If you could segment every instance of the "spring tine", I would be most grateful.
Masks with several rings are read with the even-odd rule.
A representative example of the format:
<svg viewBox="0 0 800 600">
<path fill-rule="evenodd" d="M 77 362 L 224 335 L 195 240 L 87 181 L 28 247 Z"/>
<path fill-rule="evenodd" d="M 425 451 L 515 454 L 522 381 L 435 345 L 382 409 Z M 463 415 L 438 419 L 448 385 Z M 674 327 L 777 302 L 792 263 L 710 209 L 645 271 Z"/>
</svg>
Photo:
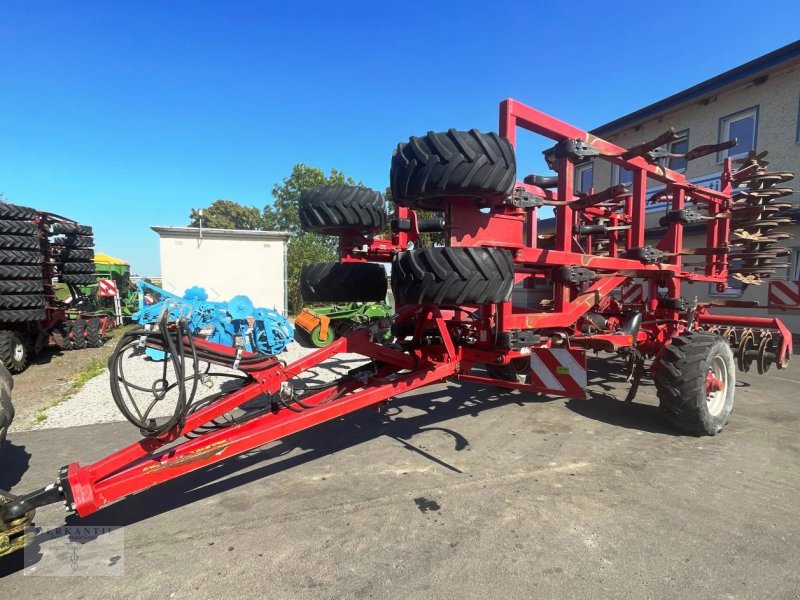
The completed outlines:
<svg viewBox="0 0 800 600">
<path fill-rule="evenodd" d="M 688 161 L 690 161 L 714 153 L 723 151 L 734 147 L 738 143 L 736 138 L 717 144 L 702 145 L 688 151 L 683 157 Z"/>
<path fill-rule="evenodd" d="M 674 140 L 678 137 L 673 127 L 652 140 L 640 144 L 629 149 L 620 156 L 625 160 L 629 160 L 632 158 L 645 155 L 652 150 L 658 147 L 663 146 Z"/>
</svg>

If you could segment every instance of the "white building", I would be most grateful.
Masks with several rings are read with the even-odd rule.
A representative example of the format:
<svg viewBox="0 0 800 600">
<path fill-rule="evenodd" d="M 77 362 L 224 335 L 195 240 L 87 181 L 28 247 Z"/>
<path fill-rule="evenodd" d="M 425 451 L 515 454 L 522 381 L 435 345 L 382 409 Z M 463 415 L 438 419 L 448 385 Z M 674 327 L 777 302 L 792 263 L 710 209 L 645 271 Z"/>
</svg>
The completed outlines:
<svg viewBox="0 0 800 600">
<path fill-rule="evenodd" d="M 211 301 L 226 301 L 237 295 L 247 295 L 256 307 L 273 308 L 285 315 L 287 308 L 287 244 L 290 236 L 288 232 L 196 228 L 188 227 L 165 227 L 155 226 L 151 228 L 160 236 L 160 255 L 162 287 L 169 292 L 181 295 L 190 287 L 197 286 L 205 288 Z"/>
</svg>

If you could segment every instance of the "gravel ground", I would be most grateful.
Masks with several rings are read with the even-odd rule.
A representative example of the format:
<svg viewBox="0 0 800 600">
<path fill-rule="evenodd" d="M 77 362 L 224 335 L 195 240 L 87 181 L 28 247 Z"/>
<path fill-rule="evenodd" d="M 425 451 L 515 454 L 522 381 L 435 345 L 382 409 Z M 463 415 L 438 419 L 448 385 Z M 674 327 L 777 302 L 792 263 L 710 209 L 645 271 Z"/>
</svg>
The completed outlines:
<svg viewBox="0 0 800 600">
<path fill-rule="evenodd" d="M 118 421 L 124 420 L 111 395 L 109 373 L 107 369 L 103 374 L 91 380 L 76 394 L 64 402 L 47 411 L 47 419 L 32 427 L 32 429 L 60 428 Z M 349 370 L 365 362 L 363 356 L 356 354 L 342 354 L 323 363 L 317 368 L 307 372 L 305 376 L 310 384 L 333 380 L 343 375 Z M 149 359 L 143 355 L 129 357 L 123 364 L 126 379 L 136 385 L 150 387 L 154 381 L 160 378 L 163 372 L 163 363 Z M 209 379 L 197 390 L 197 399 L 219 392 L 227 386 L 236 385 L 236 380 L 227 379 L 222 377 L 214 377 Z M 152 412 L 152 417 L 161 417 L 171 415 L 178 392 L 173 390 L 157 403 Z M 306 348 L 293 341 L 279 357 L 289 363 L 293 362 L 315 350 Z M 239 373 L 235 370 L 212 366 L 212 372 L 232 374 Z M 141 406 L 146 406 L 143 395 L 135 395 Z M 200 368 L 206 368 L 204 362 Z"/>
</svg>

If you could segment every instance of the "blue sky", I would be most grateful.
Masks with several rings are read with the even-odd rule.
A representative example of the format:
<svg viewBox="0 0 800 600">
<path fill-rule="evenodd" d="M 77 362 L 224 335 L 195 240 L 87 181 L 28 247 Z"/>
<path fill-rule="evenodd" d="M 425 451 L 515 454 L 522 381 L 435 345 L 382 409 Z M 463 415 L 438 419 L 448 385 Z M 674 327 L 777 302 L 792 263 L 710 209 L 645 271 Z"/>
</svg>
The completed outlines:
<svg viewBox="0 0 800 600">
<path fill-rule="evenodd" d="M 392 148 L 410 135 L 450 128 L 496 130 L 498 101 L 510 96 L 585 128 L 596 126 L 798 39 L 798 3 L 704 2 L 430 2 L 296 2 L 282 6 L 269 2 L 147 2 L 0 0 L 0 189 L 10 201 L 67 216 L 94 226 L 98 249 L 128 260 L 138 274 L 158 273 L 158 240 L 150 225 L 187 225 L 190 210 L 223 198 L 261 207 L 271 200 L 270 191 L 298 162 L 341 170 L 377 189 L 386 188 Z M 531 146 L 523 153 L 521 171 L 545 171 Z"/>
</svg>

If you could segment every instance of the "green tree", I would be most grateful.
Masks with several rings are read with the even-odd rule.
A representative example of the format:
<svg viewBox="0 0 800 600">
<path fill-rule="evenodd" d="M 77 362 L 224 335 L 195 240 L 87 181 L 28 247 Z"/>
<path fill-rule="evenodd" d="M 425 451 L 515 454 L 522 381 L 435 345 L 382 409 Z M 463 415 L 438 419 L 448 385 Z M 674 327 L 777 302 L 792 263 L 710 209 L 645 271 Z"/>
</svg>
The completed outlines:
<svg viewBox="0 0 800 600">
<path fill-rule="evenodd" d="M 265 222 L 262 212 L 255 206 L 245 206 L 230 200 L 216 200 L 207 208 L 203 209 L 202 226 L 208 228 L 253 230 L 265 229 Z M 190 216 L 190 222 L 189 227 L 199 227 L 201 218 L 198 210 L 192 209 Z"/>
<path fill-rule="evenodd" d="M 204 227 L 213 228 L 286 231 L 291 234 L 288 246 L 288 267 L 287 280 L 289 305 L 288 310 L 295 314 L 304 306 L 299 288 L 299 278 L 303 265 L 315 262 L 337 261 L 338 238 L 303 232 L 300 227 L 298 209 L 301 192 L 320 185 L 364 185 L 334 168 L 328 175 L 318 168 L 303 164 L 295 164 L 290 175 L 284 178 L 281 183 L 274 185 L 272 190 L 273 202 L 260 211 L 255 207 L 248 207 L 229 200 L 217 200 L 203 212 L 202 223 Z M 198 210 L 191 210 L 189 227 L 198 227 L 201 221 Z"/>
<path fill-rule="evenodd" d="M 275 184 L 272 189 L 273 203 L 265 206 L 263 214 L 265 227 L 271 230 L 288 231 L 291 235 L 288 247 L 288 265 L 287 282 L 290 313 L 297 313 L 304 306 L 299 287 L 299 277 L 303 266 L 310 263 L 318 262 L 337 261 L 338 238 L 303 232 L 300 228 L 298 210 L 300 197 L 303 191 L 322 185 L 364 185 L 333 168 L 327 176 L 321 169 L 304 164 L 295 164 L 291 173 L 279 184 Z"/>
</svg>

